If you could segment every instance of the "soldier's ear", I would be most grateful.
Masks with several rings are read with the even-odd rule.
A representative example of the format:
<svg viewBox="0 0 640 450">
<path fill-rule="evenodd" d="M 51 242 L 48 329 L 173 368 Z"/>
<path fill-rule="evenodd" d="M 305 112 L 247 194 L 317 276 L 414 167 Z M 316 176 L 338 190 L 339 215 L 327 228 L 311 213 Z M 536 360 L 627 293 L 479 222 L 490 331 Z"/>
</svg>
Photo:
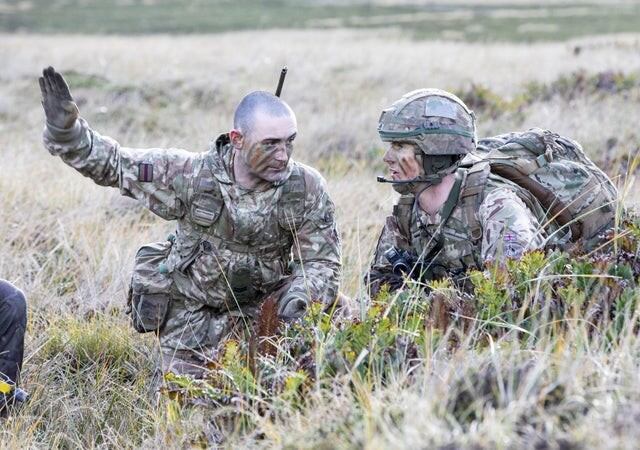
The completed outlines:
<svg viewBox="0 0 640 450">
<path fill-rule="evenodd" d="M 234 129 L 229 132 L 229 135 L 230 141 L 233 147 L 237 149 L 241 149 L 243 147 L 244 141 L 244 135 L 238 130 Z"/>
</svg>

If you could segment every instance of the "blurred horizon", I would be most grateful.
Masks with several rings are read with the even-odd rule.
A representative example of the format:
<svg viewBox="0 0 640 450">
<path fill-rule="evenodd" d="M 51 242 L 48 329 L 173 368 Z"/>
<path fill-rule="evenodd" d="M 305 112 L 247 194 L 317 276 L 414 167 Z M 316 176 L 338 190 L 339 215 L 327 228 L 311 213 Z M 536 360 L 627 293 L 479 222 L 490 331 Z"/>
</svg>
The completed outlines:
<svg viewBox="0 0 640 450">
<path fill-rule="evenodd" d="M 57 0 L 53 1 L 37 0 L 26 1 L 2 0 L 0 4 L 0 32 L 9 33 L 117 34 L 131 35 L 165 33 L 171 34 L 218 33 L 245 30 L 296 29 L 398 29 L 412 39 L 435 39 L 484 42 L 499 41 L 527 42 L 564 40 L 589 35 L 634 32 L 640 30 L 640 3 L 636 1 L 580 1 L 562 2 L 546 0 L 536 2 L 529 0 L 432 1 L 424 3 L 401 0 L 328 0 L 235 0 Z"/>
</svg>

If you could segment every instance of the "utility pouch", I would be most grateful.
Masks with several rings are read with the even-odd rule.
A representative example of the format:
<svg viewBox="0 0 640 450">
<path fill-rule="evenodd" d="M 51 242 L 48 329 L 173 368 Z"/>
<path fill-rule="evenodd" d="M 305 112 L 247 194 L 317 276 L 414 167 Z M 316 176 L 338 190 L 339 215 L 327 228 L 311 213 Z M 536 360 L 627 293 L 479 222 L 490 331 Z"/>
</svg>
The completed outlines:
<svg viewBox="0 0 640 450">
<path fill-rule="evenodd" d="M 131 315 L 132 324 L 135 330 L 141 333 L 152 332 L 158 332 L 166 321 L 171 301 L 170 292 L 172 280 L 166 268 L 166 262 L 173 242 L 167 241 L 145 245 L 139 249 L 136 255 L 129 293 L 127 313 Z"/>
<path fill-rule="evenodd" d="M 131 307 L 130 311 L 133 328 L 140 333 L 153 332 L 158 332 L 165 323 L 170 303 L 170 296 L 167 294 L 134 294 L 131 291 Z"/>
<path fill-rule="evenodd" d="M 220 216 L 224 203 L 219 193 L 198 193 L 193 196 L 190 213 L 192 221 L 201 226 L 206 227 L 210 227 L 217 221 Z"/>
<path fill-rule="evenodd" d="M 243 266 L 239 266 L 232 271 L 229 276 L 229 285 L 234 299 L 239 303 L 246 303 L 255 299 L 256 293 L 253 283 L 251 267 Z"/>
</svg>

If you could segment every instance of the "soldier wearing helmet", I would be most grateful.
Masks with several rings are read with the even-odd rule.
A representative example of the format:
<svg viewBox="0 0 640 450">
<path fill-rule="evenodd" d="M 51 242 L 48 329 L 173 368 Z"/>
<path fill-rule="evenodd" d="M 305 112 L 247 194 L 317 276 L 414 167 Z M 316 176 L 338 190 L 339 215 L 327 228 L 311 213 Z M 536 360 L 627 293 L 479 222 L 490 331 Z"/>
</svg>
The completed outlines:
<svg viewBox="0 0 640 450">
<path fill-rule="evenodd" d="M 520 257 L 525 250 L 543 247 L 545 237 L 540 228 L 545 213 L 538 203 L 522 195 L 516 185 L 490 172 L 488 164 L 476 164 L 466 168 L 461 167 L 466 155 L 474 151 L 477 143 L 475 117 L 472 111 L 455 95 L 438 89 L 420 89 L 407 94 L 381 113 L 378 126 L 379 135 L 389 146 L 383 158 L 389 170 L 389 178 L 378 177 L 378 181 L 392 183 L 394 189 L 401 194 L 392 214 L 388 216 L 376 247 L 373 263 L 366 277 L 372 294 L 376 294 L 385 283 L 393 290 L 400 288 L 406 275 L 423 280 L 462 275 L 469 268 L 481 269 L 487 261 Z"/>
</svg>

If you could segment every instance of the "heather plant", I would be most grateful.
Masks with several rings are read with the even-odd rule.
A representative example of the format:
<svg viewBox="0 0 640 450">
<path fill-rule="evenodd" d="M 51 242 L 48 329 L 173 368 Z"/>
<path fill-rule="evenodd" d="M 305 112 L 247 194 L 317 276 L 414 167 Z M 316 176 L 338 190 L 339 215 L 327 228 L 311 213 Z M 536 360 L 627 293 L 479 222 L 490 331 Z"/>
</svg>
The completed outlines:
<svg viewBox="0 0 640 450">
<path fill-rule="evenodd" d="M 561 346 L 577 333 L 584 336 L 572 342 L 586 351 L 594 344 L 612 349 L 638 328 L 636 301 L 638 294 L 640 240 L 636 237 L 637 223 L 629 219 L 603 250 L 591 253 L 536 250 L 529 252 L 520 260 L 509 260 L 469 274 L 471 286 L 459 288 L 460 283 L 453 280 L 435 281 L 426 286 L 407 279 L 405 291 L 392 293 L 385 289 L 367 305 L 363 314 L 347 317 L 323 310 L 322 304 L 315 303 L 304 318 L 292 323 L 280 323 L 272 336 L 253 335 L 254 340 L 268 340 L 276 351 L 251 354 L 251 349 L 260 347 L 260 342 L 243 346 L 238 341 L 229 341 L 206 382 L 172 375 L 166 379 L 182 388 L 181 401 L 186 404 L 207 400 L 202 408 L 219 408 L 223 399 L 239 408 L 232 420 L 240 436 L 255 431 L 257 424 L 247 420 L 247 409 L 274 422 L 283 410 L 303 411 L 311 406 L 317 389 L 334 390 L 337 383 L 354 396 L 357 408 L 363 408 L 361 390 L 381 390 L 400 385 L 410 388 L 423 382 L 435 353 L 445 354 L 452 359 L 467 357 L 470 350 L 493 353 L 497 343 L 513 350 L 506 367 L 490 359 L 453 376 L 450 387 L 453 393 L 438 414 L 451 416 L 465 428 L 482 418 L 487 408 L 508 408 L 514 396 L 522 394 L 530 407 L 540 408 L 542 416 L 530 415 L 522 411 L 514 420 L 519 430 L 542 425 L 538 422 L 547 413 L 562 426 L 569 426 L 589 411 L 590 401 L 582 386 L 579 393 L 565 381 L 558 383 L 561 367 L 556 362 L 544 365 L 526 355 L 542 345 Z M 274 311 L 264 311 L 257 322 L 272 321 Z M 224 415 L 227 428 L 231 416 Z"/>
</svg>

